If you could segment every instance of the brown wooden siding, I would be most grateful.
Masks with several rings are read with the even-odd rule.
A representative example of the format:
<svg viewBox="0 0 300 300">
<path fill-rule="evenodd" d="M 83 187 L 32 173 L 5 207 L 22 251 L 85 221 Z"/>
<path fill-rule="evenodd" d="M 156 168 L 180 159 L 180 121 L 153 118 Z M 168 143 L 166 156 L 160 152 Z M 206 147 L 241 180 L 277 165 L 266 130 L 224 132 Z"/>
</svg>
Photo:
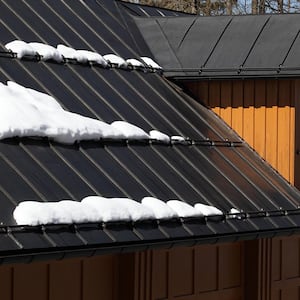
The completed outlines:
<svg viewBox="0 0 300 300">
<path fill-rule="evenodd" d="M 183 300 L 204 300 L 217 299 L 221 300 L 225 299 L 238 300 L 243 299 L 244 287 L 244 262 L 244 252 L 243 243 L 230 243 L 232 244 L 209 245 L 204 245 L 193 247 L 181 247 L 168 250 L 156 250 L 138 253 L 137 256 L 137 263 L 140 267 L 136 276 L 136 286 L 138 291 L 134 299 L 157 300 L 170 300 L 174 299 Z"/>
<path fill-rule="evenodd" d="M 272 239 L 272 248 L 271 255 L 272 259 L 271 276 L 271 290 L 272 294 L 270 299 L 281 300 L 296 300 L 300 299 L 300 236 L 292 236 L 294 237 L 282 238 L 276 238 Z"/>
<path fill-rule="evenodd" d="M 295 80 L 237 80 L 235 81 L 227 80 L 225 81 L 206 81 L 185 83 L 184 87 L 195 98 L 209 107 L 234 129 L 241 137 L 289 181 L 294 184 L 295 137 Z"/>
<path fill-rule="evenodd" d="M 77 300 L 96 300 L 103 299 L 107 300 L 126 299 L 133 299 L 133 290 L 134 286 L 129 284 L 134 281 L 130 274 L 133 267 L 133 262 L 128 266 L 126 262 L 130 262 L 132 255 L 128 257 L 125 255 L 108 255 L 82 259 L 70 259 L 54 262 L 45 262 L 37 263 L 0 266 L 0 300 L 64 300 L 68 299 Z"/>
</svg>

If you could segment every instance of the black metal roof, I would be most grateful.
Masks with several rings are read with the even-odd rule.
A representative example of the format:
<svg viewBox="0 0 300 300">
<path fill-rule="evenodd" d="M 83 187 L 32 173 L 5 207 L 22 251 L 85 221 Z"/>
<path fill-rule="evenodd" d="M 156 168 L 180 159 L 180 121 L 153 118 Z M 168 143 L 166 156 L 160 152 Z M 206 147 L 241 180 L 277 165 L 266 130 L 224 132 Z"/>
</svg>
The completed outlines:
<svg viewBox="0 0 300 300">
<path fill-rule="evenodd" d="M 183 79 L 200 78 L 225 78 L 264 77 L 283 77 L 300 76 L 300 66 L 298 58 L 300 43 L 299 31 L 300 27 L 300 14 L 283 14 L 279 15 L 257 15 L 204 17 L 200 16 L 168 17 L 154 17 L 150 18 L 140 17 L 135 17 L 135 21 L 148 45 L 159 64 L 164 68 L 166 76 Z"/>
<path fill-rule="evenodd" d="M 114 141 L 82 142 L 75 145 L 62 145 L 45 139 L 15 138 L 0 141 L 0 259 L 5 263 L 36 260 L 44 257 L 57 258 L 139 249 L 180 244 L 192 244 L 255 238 L 280 234 L 291 234 L 299 231 L 300 217 L 298 206 L 300 202 L 300 192 L 290 185 L 257 155 L 222 121 L 212 112 L 189 97 L 158 73 L 146 73 L 136 70 L 104 69 L 100 67 L 70 63 L 58 63 L 16 59 L 4 51 L 0 57 L 0 81 L 13 80 L 25 86 L 50 94 L 60 101 L 65 109 L 109 122 L 120 119 L 136 124 L 146 130 L 157 129 L 170 135 L 178 134 L 191 138 L 184 144 L 171 144 L 167 145 L 145 141 Z M 122 15 L 113 1 L 55 1 L 55 6 L 43 1 L 28 0 L 18 2 L 0 1 L 1 30 L 1 45 L 16 38 L 28 41 L 38 41 L 54 45 L 61 42 L 77 48 L 97 51 L 102 54 L 113 52 L 125 57 L 139 57 L 141 44 L 133 42 L 133 30 L 128 35 L 127 26 L 131 21 L 129 15 Z M 17 226 L 11 214 L 18 203 L 25 200 L 56 201 L 63 199 L 79 200 L 87 195 L 100 195 L 108 197 L 129 197 L 138 201 L 146 196 L 154 196 L 163 200 L 178 199 L 192 204 L 198 202 L 214 205 L 226 212 L 233 207 L 244 211 L 236 219 L 231 216 L 147 221 L 131 223 L 71 224 L 36 226 Z M 121 20 L 126 17 L 126 23 Z"/>
</svg>

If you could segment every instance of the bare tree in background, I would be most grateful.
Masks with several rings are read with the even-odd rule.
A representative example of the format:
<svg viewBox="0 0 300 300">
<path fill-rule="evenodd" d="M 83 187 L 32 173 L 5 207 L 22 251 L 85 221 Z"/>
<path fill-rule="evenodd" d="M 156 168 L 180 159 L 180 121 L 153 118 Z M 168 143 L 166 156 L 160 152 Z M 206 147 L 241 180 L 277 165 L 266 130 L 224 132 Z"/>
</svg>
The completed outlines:
<svg viewBox="0 0 300 300">
<path fill-rule="evenodd" d="M 148 5 L 190 13 L 202 15 L 227 15 L 250 14 L 279 13 L 291 13 L 300 12 L 300 0 L 122 0 L 125 1 Z"/>
</svg>

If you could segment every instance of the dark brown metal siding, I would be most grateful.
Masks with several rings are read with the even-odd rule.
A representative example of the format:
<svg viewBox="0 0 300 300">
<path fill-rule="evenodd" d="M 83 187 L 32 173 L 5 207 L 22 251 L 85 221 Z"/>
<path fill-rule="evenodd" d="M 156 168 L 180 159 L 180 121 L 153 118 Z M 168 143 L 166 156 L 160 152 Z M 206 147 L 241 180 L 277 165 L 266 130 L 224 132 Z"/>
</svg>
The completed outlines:
<svg viewBox="0 0 300 300">
<path fill-rule="evenodd" d="M 295 136 L 295 80 L 228 80 L 226 81 L 213 81 L 191 82 L 184 84 L 185 88 L 197 99 L 209 107 L 224 120 L 252 147 L 290 182 L 294 183 Z"/>
<path fill-rule="evenodd" d="M 300 236 L 292 236 L 294 237 L 280 238 L 276 238 L 272 240 L 272 258 L 271 281 L 271 299 L 280 300 L 296 300 L 300 299 Z"/>
<path fill-rule="evenodd" d="M 155 300 L 172 299 L 186 300 L 211 299 L 242 299 L 244 291 L 244 280 L 243 276 L 244 270 L 244 254 L 243 242 L 235 243 L 215 245 L 203 245 L 195 247 L 180 247 L 169 250 L 157 250 L 145 252 L 137 254 L 137 263 L 140 267 L 136 276 L 137 280 L 136 284 L 138 291 L 135 299 Z"/>
<path fill-rule="evenodd" d="M 119 283 L 120 279 L 127 281 L 127 278 L 120 278 L 121 273 L 120 269 L 122 257 L 117 255 L 110 255 L 106 256 L 101 256 L 85 259 L 67 259 L 62 261 L 12 265 L 8 266 L 0 266 L 0 300 L 64 300 L 68 299 L 77 300 L 100 300 L 98 299 L 112 300 L 119 299 Z"/>
</svg>

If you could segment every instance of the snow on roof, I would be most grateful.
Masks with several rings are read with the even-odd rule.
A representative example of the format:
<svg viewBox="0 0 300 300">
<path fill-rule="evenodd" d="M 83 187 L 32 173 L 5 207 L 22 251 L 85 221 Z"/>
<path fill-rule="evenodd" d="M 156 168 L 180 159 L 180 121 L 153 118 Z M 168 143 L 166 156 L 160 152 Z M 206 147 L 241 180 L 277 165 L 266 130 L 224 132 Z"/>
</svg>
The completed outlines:
<svg viewBox="0 0 300 300">
<path fill-rule="evenodd" d="M 85 140 L 98 140 L 102 138 L 122 139 L 126 137 L 122 132 L 106 123 L 98 120 L 82 116 L 78 114 L 70 112 L 64 110 L 54 98 L 46 94 L 35 91 L 13 82 L 8 82 L 7 85 L 0 83 L 0 101 L 1 105 L 0 116 L 0 139 L 18 136 L 21 137 L 35 136 L 42 137 L 48 137 L 62 143 L 71 144 L 76 141 Z"/>
<path fill-rule="evenodd" d="M 152 59 L 148 57 L 141 57 L 142 60 L 149 66 L 154 69 L 161 70 L 162 70 L 162 67 L 159 65 Z"/>
<path fill-rule="evenodd" d="M 71 112 L 65 111 L 57 101 L 51 96 L 20 85 L 14 82 L 8 81 L 7 85 L 0 83 L 0 101 L 1 105 L 0 116 L 0 139 L 15 137 L 28 137 L 33 136 L 50 138 L 62 143 L 71 144 L 76 141 L 87 140 L 112 139 L 118 140 L 123 139 L 150 139 L 150 136 L 142 129 L 125 121 L 114 121 L 111 125 L 96 119 L 90 118 Z"/>
<path fill-rule="evenodd" d="M 53 46 L 44 44 L 39 42 L 32 42 L 28 43 L 20 40 L 16 40 L 6 44 L 5 47 L 12 52 L 16 53 L 17 58 L 21 59 L 25 56 L 36 56 L 37 54 L 45 61 L 49 60 L 53 60 L 59 63 L 63 62 L 64 58 L 69 59 L 75 60 L 79 63 L 86 63 L 88 62 L 106 67 L 110 64 L 116 66 L 120 68 L 126 68 L 129 66 L 139 69 L 148 67 L 154 70 L 162 70 L 162 68 L 150 58 L 146 57 L 141 57 L 141 59 L 144 63 L 134 58 L 130 58 L 126 60 L 121 57 L 114 54 L 107 54 L 103 56 L 97 52 L 86 50 L 77 50 L 71 47 L 62 44 L 58 44 L 55 49 Z"/>
<path fill-rule="evenodd" d="M 86 50 L 76 50 L 77 54 L 78 55 L 83 57 L 88 61 L 91 63 L 95 63 L 101 65 L 105 67 L 109 64 L 107 62 L 103 57 L 103 56 L 98 53 Z"/>
<path fill-rule="evenodd" d="M 98 64 L 103 66 L 106 67 L 108 63 L 107 62 L 100 54 L 92 51 L 84 50 L 77 50 L 73 48 L 60 44 L 58 46 L 57 44 L 57 49 L 64 58 L 77 60 L 80 63 L 86 63 L 88 62 Z"/>
<path fill-rule="evenodd" d="M 155 217 L 154 213 L 150 209 L 138 202 L 127 198 L 107 198 L 95 196 L 90 196 L 83 199 L 82 203 L 95 209 L 98 213 L 100 217 L 101 221 L 107 222 L 110 221 L 128 220 L 135 221 L 147 219 L 154 219 Z"/>
<path fill-rule="evenodd" d="M 206 216 L 217 215 L 223 215 L 223 212 L 219 209 L 213 206 L 206 205 L 204 204 L 198 203 L 194 205 L 195 209 L 199 211 L 202 215 Z"/>
<path fill-rule="evenodd" d="M 151 139 L 162 142 L 166 143 L 170 143 L 170 137 L 167 135 L 157 130 L 151 130 L 149 133 Z"/>
<path fill-rule="evenodd" d="M 142 129 L 136 126 L 125 121 L 115 121 L 111 123 L 111 127 L 112 127 L 119 131 L 124 135 L 126 139 L 149 139 L 149 135 Z"/>
<path fill-rule="evenodd" d="M 134 221 L 160 219 L 167 219 L 181 217 L 195 217 L 203 215 L 199 211 L 186 203 L 178 200 L 171 200 L 166 203 L 158 199 L 151 197 L 147 197 L 143 198 L 141 203 L 127 198 L 108 198 L 97 196 L 90 196 L 83 198 L 81 202 L 69 200 L 64 200 L 56 202 L 47 202 L 25 201 L 18 204 L 13 213 L 13 215 L 18 225 L 27 225 L 31 226 L 51 224 L 69 224 L 76 223 L 99 222 Z M 211 211 L 215 208 L 212 206 Z M 209 211 L 209 206 L 206 207 Z"/>
<path fill-rule="evenodd" d="M 46 45 L 42 43 L 36 42 L 30 42 L 29 44 L 34 50 L 37 53 L 41 56 L 41 60 L 42 60 L 46 61 L 51 59 L 56 61 L 58 62 L 62 62 L 63 60 L 63 58 L 60 52 L 55 48 L 49 45 Z"/>
<path fill-rule="evenodd" d="M 171 141 L 174 143 L 183 143 L 187 140 L 183 137 L 178 135 L 173 135 L 175 136 L 171 136 Z"/>
<path fill-rule="evenodd" d="M 31 56 L 35 56 L 36 55 L 36 51 L 27 43 L 23 41 L 19 40 L 15 40 L 6 44 L 5 47 L 9 50 L 17 54 L 17 58 L 21 59 L 22 58 L 27 55 Z"/>
<path fill-rule="evenodd" d="M 129 65 L 133 67 L 140 68 L 146 67 L 145 66 L 145 64 L 144 64 L 138 60 L 136 59 L 127 59 L 126 61 L 127 65 Z"/>
<path fill-rule="evenodd" d="M 114 54 L 107 54 L 103 56 L 105 60 L 109 62 L 111 64 L 117 65 L 119 67 L 127 67 L 127 62 L 121 57 Z"/>
<path fill-rule="evenodd" d="M 173 209 L 178 215 L 180 217 L 191 217 L 202 216 L 203 214 L 198 210 L 189 204 L 185 202 L 177 200 L 169 200 L 167 203 L 167 205 Z"/>
<path fill-rule="evenodd" d="M 152 197 L 144 197 L 141 202 L 143 205 L 147 207 L 153 211 L 156 218 L 157 219 L 168 219 L 178 217 L 178 214 L 169 206 L 166 203 L 159 199 Z"/>
</svg>

